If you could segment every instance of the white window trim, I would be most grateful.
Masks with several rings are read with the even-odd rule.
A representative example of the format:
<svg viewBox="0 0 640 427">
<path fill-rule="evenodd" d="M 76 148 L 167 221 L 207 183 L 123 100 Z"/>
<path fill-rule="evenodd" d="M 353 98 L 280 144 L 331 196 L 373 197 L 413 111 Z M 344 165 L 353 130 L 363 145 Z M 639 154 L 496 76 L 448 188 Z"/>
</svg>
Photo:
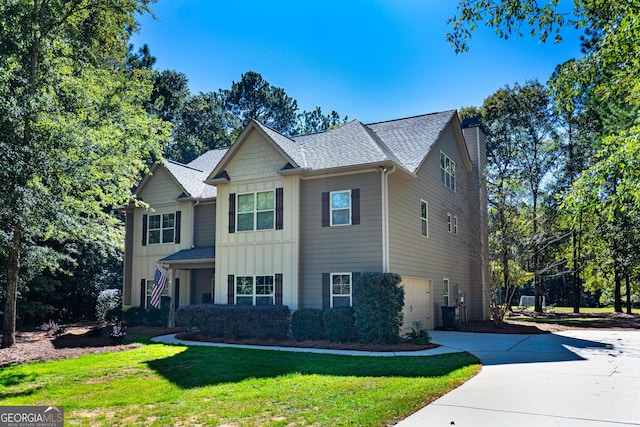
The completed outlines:
<svg viewBox="0 0 640 427">
<path fill-rule="evenodd" d="M 235 214 L 236 216 L 235 220 L 236 232 L 241 233 L 245 232 L 266 231 L 270 231 L 275 230 L 276 204 L 276 197 L 275 190 L 265 190 L 261 191 L 255 191 L 251 192 L 239 193 L 236 196 L 236 210 Z M 253 225 L 252 229 L 248 230 L 239 230 L 239 215 L 243 214 L 247 214 L 251 212 L 241 212 L 240 211 L 240 207 L 239 200 L 240 196 L 250 195 L 248 194 L 253 194 L 253 210 L 251 213 L 253 214 Z M 274 203 L 272 209 L 262 210 L 258 210 L 257 201 L 257 193 L 266 193 L 268 192 L 273 193 L 273 197 Z M 263 212 L 273 212 L 273 222 L 271 228 L 266 228 L 258 229 L 258 214 Z"/>
<path fill-rule="evenodd" d="M 456 165 L 454 161 L 445 153 L 441 150 L 440 155 L 441 183 L 451 190 L 455 192 L 457 188 L 457 183 L 455 175 Z M 442 161 L 444 156 L 445 162 L 448 161 L 450 165 L 450 170 L 447 170 L 446 165 L 443 168 Z M 446 182 L 446 176 L 449 175 L 450 179 L 449 182 L 452 184 L 448 185 Z M 443 177 L 442 172 L 444 172 L 444 180 Z"/>
<path fill-rule="evenodd" d="M 330 273 L 330 307 L 334 307 L 334 297 L 345 297 L 347 294 L 334 294 L 333 289 L 333 280 L 334 276 L 338 276 L 349 275 L 349 306 L 351 307 L 353 304 L 353 276 L 352 272 L 339 272 L 337 273 Z"/>
<path fill-rule="evenodd" d="M 147 244 L 151 245 L 174 244 L 176 237 L 176 216 L 175 212 L 167 212 L 163 213 L 149 214 L 147 221 Z M 173 227 L 163 228 L 163 215 L 173 215 Z M 173 238 L 171 241 L 163 242 L 164 231 L 169 229 L 173 229 Z M 151 218 L 155 216 L 160 216 L 160 221 L 159 219 L 160 228 L 151 228 Z M 160 235 L 159 238 L 159 242 L 152 242 L 150 237 L 152 231 L 159 231 Z"/>
<path fill-rule="evenodd" d="M 351 190 L 340 190 L 338 191 L 333 191 L 329 193 L 329 212 L 330 226 L 334 227 L 343 226 L 347 226 L 352 225 L 352 201 L 351 196 L 352 198 Z M 333 211 L 336 210 L 344 210 L 347 208 L 336 208 L 334 209 L 333 204 L 333 195 L 339 193 L 348 193 L 349 197 L 348 218 L 348 222 L 343 224 L 335 224 L 333 221 Z"/>
<path fill-rule="evenodd" d="M 243 297 L 253 297 L 252 302 L 252 306 L 256 306 L 256 302 L 258 297 L 272 297 L 272 302 L 271 306 L 275 304 L 275 275 L 271 274 L 263 274 L 253 275 L 247 274 L 245 275 L 240 275 L 235 277 L 234 287 L 234 304 L 237 304 L 237 300 L 238 296 Z M 272 294 L 257 294 L 257 277 L 272 277 Z M 239 278 L 251 277 L 253 284 L 253 294 L 239 294 L 237 286 Z"/>
<path fill-rule="evenodd" d="M 458 217 L 449 213 L 447 213 L 447 229 L 450 234 L 453 234 L 458 235 Z"/>
<path fill-rule="evenodd" d="M 443 278 L 443 305 L 447 306 L 449 305 L 450 289 L 450 283 L 448 278 Z M 446 287 L 445 285 L 446 282 Z"/>
<path fill-rule="evenodd" d="M 420 211 L 421 223 L 420 232 L 422 237 L 428 238 L 429 236 L 429 228 L 428 219 L 429 215 L 428 208 L 429 206 L 427 201 L 423 199 L 420 199 Z M 425 206 L 425 217 L 422 217 L 422 206 L 423 202 Z M 425 223 L 425 228 L 426 234 L 422 234 L 422 223 Z"/>
</svg>

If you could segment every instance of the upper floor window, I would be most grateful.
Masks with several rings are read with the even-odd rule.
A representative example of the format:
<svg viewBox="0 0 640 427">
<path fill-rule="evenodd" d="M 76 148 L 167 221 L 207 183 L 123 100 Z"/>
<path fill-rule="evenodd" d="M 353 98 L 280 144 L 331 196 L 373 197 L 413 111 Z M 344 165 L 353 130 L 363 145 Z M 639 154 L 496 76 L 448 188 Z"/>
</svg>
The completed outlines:
<svg viewBox="0 0 640 427">
<path fill-rule="evenodd" d="M 268 191 L 242 194 L 237 195 L 237 231 L 267 230 L 271 230 L 275 228 L 275 192 L 272 190 Z"/>
<path fill-rule="evenodd" d="M 340 225 L 347 225 L 351 224 L 351 190 L 347 190 L 343 191 L 339 191 L 331 192 L 330 194 L 331 226 Z"/>
<path fill-rule="evenodd" d="M 425 237 L 428 237 L 428 204 L 426 201 L 422 200 L 420 202 L 421 208 L 421 235 Z"/>
<path fill-rule="evenodd" d="M 175 239 L 175 213 L 169 213 L 165 214 L 161 214 L 149 215 L 148 220 L 148 243 L 151 244 L 170 243 L 174 243 Z"/>
<path fill-rule="evenodd" d="M 441 182 L 449 188 L 454 191 L 456 190 L 455 171 L 455 162 L 442 152 L 440 152 L 440 174 Z"/>
<path fill-rule="evenodd" d="M 348 190 L 342 190 L 322 193 L 322 227 L 327 227 L 347 225 L 355 225 L 360 224 L 360 188 L 355 188 Z"/>
</svg>

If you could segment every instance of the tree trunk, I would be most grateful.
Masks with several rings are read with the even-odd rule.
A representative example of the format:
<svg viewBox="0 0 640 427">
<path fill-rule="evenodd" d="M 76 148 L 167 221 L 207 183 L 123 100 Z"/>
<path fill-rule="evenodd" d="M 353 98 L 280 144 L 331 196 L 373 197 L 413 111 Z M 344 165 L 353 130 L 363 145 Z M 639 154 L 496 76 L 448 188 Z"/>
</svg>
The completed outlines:
<svg viewBox="0 0 640 427">
<path fill-rule="evenodd" d="M 621 279 L 619 270 L 620 268 L 618 261 L 614 261 L 614 308 L 615 312 L 619 313 L 623 313 L 622 304 L 621 285 L 622 279 Z"/>
<path fill-rule="evenodd" d="M 13 237 L 12 247 L 9 253 L 7 275 L 7 284 L 4 315 L 2 342 L 0 348 L 7 348 L 15 345 L 17 296 L 17 289 L 20 265 L 21 227 L 19 223 L 15 225 Z"/>
<path fill-rule="evenodd" d="M 625 274 L 626 295 L 626 313 L 630 315 L 632 314 L 631 299 L 631 286 L 630 281 L 629 274 Z"/>
</svg>

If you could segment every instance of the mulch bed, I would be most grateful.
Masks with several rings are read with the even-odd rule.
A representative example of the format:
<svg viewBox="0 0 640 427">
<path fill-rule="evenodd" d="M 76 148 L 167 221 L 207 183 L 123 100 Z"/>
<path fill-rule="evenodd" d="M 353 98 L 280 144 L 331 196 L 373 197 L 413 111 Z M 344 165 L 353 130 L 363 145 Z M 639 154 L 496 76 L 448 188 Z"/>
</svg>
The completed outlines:
<svg viewBox="0 0 640 427">
<path fill-rule="evenodd" d="M 23 329 L 16 332 L 16 345 L 10 348 L 0 349 L 0 367 L 39 361 L 47 361 L 80 356 L 86 354 L 94 354 L 127 350 L 139 347 L 139 343 L 117 343 L 109 336 L 106 328 L 96 331 L 92 329 L 93 325 L 87 324 L 85 325 L 67 325 L 63 334 L 53 335 L 38 329 Z M 129 333 L 134 332 L 148 334 L 152 336 L 178 332 L 176 329 L 171 330 L 163 328 L 135 327 L 129 329 Z"/>
</svg>

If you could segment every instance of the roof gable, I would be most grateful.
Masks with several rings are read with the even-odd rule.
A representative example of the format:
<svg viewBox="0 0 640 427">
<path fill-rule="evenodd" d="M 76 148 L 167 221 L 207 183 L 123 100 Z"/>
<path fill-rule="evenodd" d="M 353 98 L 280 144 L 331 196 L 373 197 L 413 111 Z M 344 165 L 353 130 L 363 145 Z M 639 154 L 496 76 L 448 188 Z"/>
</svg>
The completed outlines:
<svg viewBox="0 0 640 427">
<path fill-rule="evenodd" d="M 415 174 L 445 130 L 448 126 L 461 127 L 455 110 L 446 111 L 365 125 L 358 120 L 354 120 L 336 128 L 315 134 L 287 137 L 254 120 L 248 125 L 207 179 L 227 181 L 229 177 L 223 175 L 232 159 L 246 142 L 253 131 L 258 131 L 284 158 L 282 170 L 310 172 L 359 167 L 379 163 L 393 163 L 411 174 Z M 464 152 L 465 167 L 471 167 L 461 130 L 457 130 L 456 137 L 458 141 L 458 148 Z"/>
<path fill-rule="evenodd" d="M 204 182 L 208 175 L 208 171 L 213 169 L 228 149 L 217 149 L 208 151 L 191 162 L 187 165 L 170 160 L 166 160 L 154 164 L 150 172 L 141 182 L 136 191 L 136 196 L 141 197 L 146 188 L 158 180 L 159 171 L 164 170 L 173 181 L 181 193 L 177 195 L 177 198 L 192 198 L 207 199 L 216 197 L 217 189 L 213 186 L 209 185 Z M 158 183 L 166 187 L 167 183 Z"/>
</svg>

